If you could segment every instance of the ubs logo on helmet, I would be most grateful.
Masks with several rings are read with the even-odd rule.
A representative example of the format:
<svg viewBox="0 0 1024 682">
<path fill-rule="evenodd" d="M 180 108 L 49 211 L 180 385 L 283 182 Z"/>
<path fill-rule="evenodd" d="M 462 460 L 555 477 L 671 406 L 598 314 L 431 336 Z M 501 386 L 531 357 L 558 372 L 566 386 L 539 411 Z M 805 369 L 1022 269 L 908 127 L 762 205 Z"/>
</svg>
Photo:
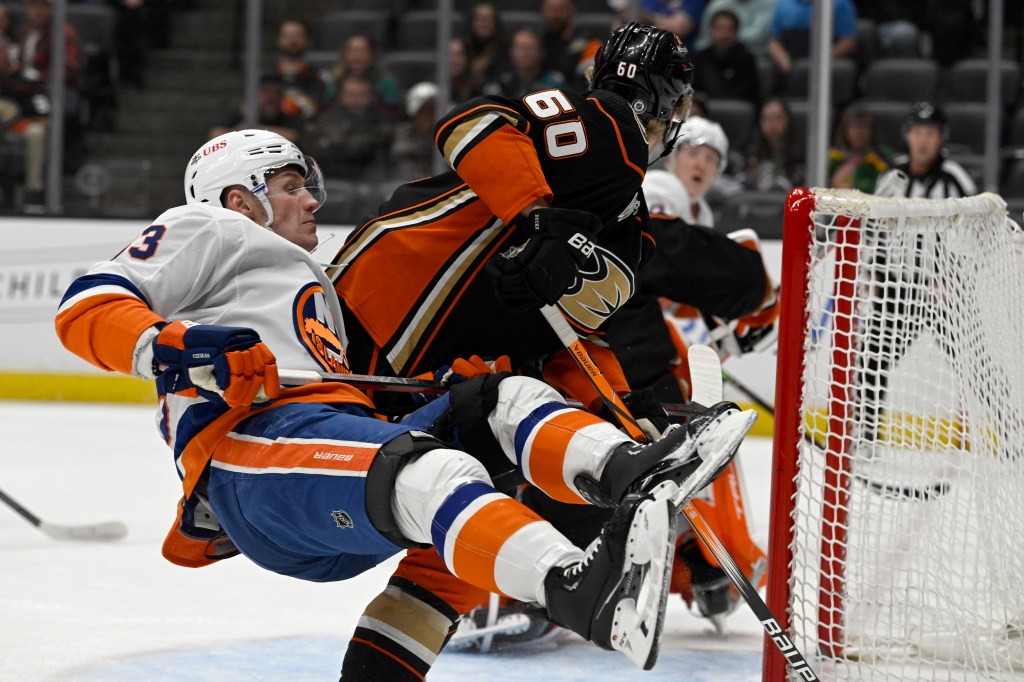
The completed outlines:
<svg viewBox="0 0 1024 682">
<path fill-rule="evenodd" d="M 226 140 L 222 140 L 206 147 L 202 151 L 202 155 L 207 156 L 228 146 L 228 142 Z"/>
<path fill-rule="evenodd" d="M 337 323 L 332 319 L 322 287 L 314 282 L 308 284 L 299 291 L 295 298 L 293 309 L 294 329 L 298 339 L 309 354 L 326 372 L 348 372 L 345 356 L 337 329 Z"/>
</svg>

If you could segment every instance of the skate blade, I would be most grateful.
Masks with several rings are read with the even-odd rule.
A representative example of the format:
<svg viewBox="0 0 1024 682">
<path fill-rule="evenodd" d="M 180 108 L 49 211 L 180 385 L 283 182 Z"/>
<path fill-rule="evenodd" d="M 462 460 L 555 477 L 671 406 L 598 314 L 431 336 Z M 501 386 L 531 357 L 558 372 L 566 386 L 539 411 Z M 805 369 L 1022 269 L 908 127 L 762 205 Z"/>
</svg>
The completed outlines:
<svg viewBox="0 0 1024 682">
<path fill-rule="evenodd" d="M 678 487 L 673 483 L 665 480 L 649 492 L 655 499 L 645 501 L 634 517 L 626 547 L 627 561 L 623 571 L 623 581 L 631 597 L 622 598 L 616 606 L 611 633 L 611 648 L 621 651 L 636 665 L 644 670 L 650 670 L 657 660 L 669 589 L 677 530 L 675 512 L 669 501 Z M 643 582 L 638 586 L 630 584 L 637 579 Z"/>
<path fill-rule="evenodd" d="M 708 428 L 697 437 L 698 449 L 710 452 L 699 467 L 687 478 L 679 484 L 679 490 L 672 501 L 679 510 L 688 503 L 693 497 L 714 480 L 715 475 L 723 469 L 734 457 L 740 444 L 757 419 L 757 411 L 749 410 L 730 412 L 719 418 L 717 425 L 713 428 Z"/>
</svg>

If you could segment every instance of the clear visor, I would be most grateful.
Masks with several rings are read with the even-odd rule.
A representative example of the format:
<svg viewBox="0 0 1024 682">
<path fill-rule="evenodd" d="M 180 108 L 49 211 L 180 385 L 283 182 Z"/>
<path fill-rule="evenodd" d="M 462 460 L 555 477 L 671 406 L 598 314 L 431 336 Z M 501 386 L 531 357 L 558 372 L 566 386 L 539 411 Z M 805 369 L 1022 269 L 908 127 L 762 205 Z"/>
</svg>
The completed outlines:
<svg viewBox="0 0 1024 682">
<path fill-rule="evenodd" d="M 301 183 L 297 181 L 294 185 L 285 182 L 284 189 L 278 189 L 273 192 L 267 192 L 267 197 L 285 194 L 293 194 L 305 190 L 319 203 L 314 212 L 324 205 L 326 198 L 326 188 L 322 172 L 314 158 L 305 154 L 303 158 L 307 169 Z M 280 167 L 264 171 L 265 183 L 276 172 L 284 168 L 292 167 L 297 169 L 297 166 L 286 164 Z"/>
</svg>

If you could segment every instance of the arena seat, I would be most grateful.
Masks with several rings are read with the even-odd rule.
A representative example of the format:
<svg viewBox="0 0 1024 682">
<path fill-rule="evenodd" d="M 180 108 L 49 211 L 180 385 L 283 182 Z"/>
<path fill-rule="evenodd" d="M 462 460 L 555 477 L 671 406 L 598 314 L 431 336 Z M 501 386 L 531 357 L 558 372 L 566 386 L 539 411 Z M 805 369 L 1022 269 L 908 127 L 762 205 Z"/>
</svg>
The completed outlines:
<svg viewBox="0 0 1024 682">
<path fill-rule="evenodd" d="M 924 100 L 935 101 L 937 97 L 940 68 L 936 62 L 929 59 L 901 58 L 881 58 L 872 62 L 866 69 L 862 95 L 864 99 L 898 101 L 910 103 Z"/>
</svg>

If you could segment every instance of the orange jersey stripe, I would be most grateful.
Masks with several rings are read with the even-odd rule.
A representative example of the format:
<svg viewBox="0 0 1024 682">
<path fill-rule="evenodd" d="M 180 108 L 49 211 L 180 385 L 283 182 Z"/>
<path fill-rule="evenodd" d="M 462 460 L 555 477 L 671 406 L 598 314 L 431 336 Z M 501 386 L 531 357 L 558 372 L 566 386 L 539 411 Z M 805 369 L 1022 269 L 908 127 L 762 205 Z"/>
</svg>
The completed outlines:
<svg viewBox="0 0 1024 682">
<path fill-rule="evenodd" d="M 495 560 L 502 546 L 512 534 L 528 524 L 543 520 L 539 516 L 515 500 L 508 498 L 489 502 L 474 513 L 459 530 L 452 553 L 452 566 L 456 574 L 465 581 L 492 592 L 500 593 L 495 578 Z"/>
<path fill-rule="evenodd" d="M 190 496 L 203 471 L 220 443 L 239 422 L 270 407 L 296 402 L 345 403 L 362 405 L 372 409 L 372 404 L 367 397 L 352 386 L 341 384 L 313 384 L 286 389 L 282 393 L 271 405 L 257 408 L 249 407 L 241 407 L 230 409 L 212 422 L 188 442 L 181 455 L 180 464 L 184 472 L 183 489 L 186 497 Z"/>
<path fill-rule="evenodd" d="M 518 215 L 522 209 L 541 198 L 551 203 L 554 194 L 543 174 L 534 144 L 529 136 L 508 125 L 489 134 L 465 154 L 457 169 L 458 174 L 473 190 L 487 206 L 491 212 L 506 224 L 510 224 Z"/>
<path fill-rule="evenodd" d="M 553 499 L 568 503 L 585 503 L 575 489 L 566 484 L 564 476 L 564 457 L 570 441 L 578 430 L 590 425 L 603 422 L 597 416 L 578 410 L 573 410 L 555 414 L 551 418 L 540 424 L 535 433 L 528 453 L 523 454 L 527 458 L 531 481 Z"/>
<path fill-rule="evenodd" d="M 364 445 L 328 441 L 304 442 L 271 441 L 264 439 L 245 439 L 235 434 L 229 434 L 216 449 L 213 455 L 213 461 L 228 468 L 267 470 L 322 470 L 326 473 L 361 475 L 365 473 L 377 451 L 377 446 L 369 444 Z"/>
<path fill-rule="evenodd" d="M 421 349 L 411 363 L 407 363 L 407 366 L 415 367 L 420 362 L 444 324 L 467 289 L 476 279 L 487 263 L 502 246 L 505 241 L 496 241 L 469 276 L 465 278 L 462 285 L 441 316 L 432 323 L 433 328 L 428 337 L 422 343 Z"/>
<path fill-rule="evenodd" d="M 645 171 L 630 161 L 621 132 L 615 119 L 607 113 L 596 98 L 588 98 L 609 120 L 615 132 L 623 160 L 627 167 L 632 168 L 640 175 L 641 179 L 645 177 Z"/>
<path fill-rule="evenodd" d="M 116 293 L 105 293 L 88 296 L 58 314 L 55 321 L 57 336 L 68 350 L 99 368 L 131 375 L 134 369 L 134 349 L 141 333 L 164 320 L 155 313 L 141 300 L 128 294 Z"/>
<path fill-rule="evenodd" d="M 444 123 L 438 130 L 435 136 L 435 144 L 443 154 L 442 140 L 453 134 L 454 129 L 464 125 L 467 121 L 471 122 L 474 119 L 478 119 L 487 113 L 495 113 L 505 117 L 511 122 L 518 121 L 525 123 L 525 132 L 529 132 L 529 125 L 515 109 L 497 105 L 491 102 L 470 109 Z"/>
</svg>

